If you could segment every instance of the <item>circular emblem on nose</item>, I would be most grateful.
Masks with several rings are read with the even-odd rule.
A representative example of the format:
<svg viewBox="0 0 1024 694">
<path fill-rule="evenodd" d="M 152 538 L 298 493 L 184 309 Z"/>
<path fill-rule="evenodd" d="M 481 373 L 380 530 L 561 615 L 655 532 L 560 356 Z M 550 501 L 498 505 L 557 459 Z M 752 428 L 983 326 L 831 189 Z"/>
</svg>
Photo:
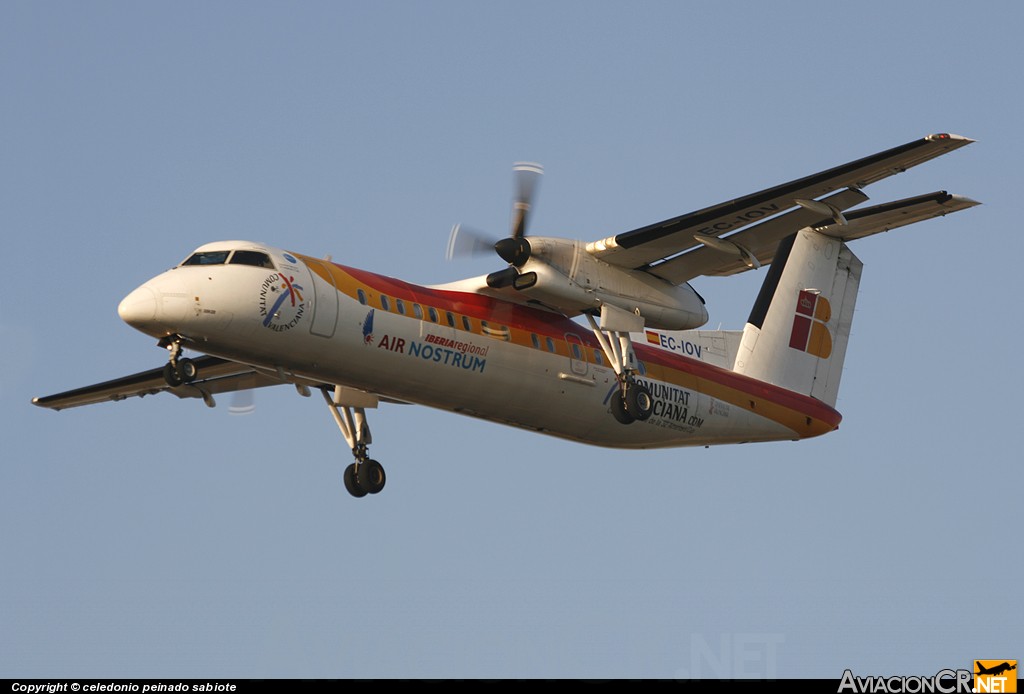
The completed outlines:
<svg viewBox="0 0 1024 694">
<path fill-rule="evenodd" d="M 279 332 L 288 331 L 300 322 L 305 312 L 305 300 L 303 296 L 304 288 L 296 283 L 294 277 L 280 273 L 273 273 L 264 280 L 260 288 L 258 305 L 263 327 Z"/>
</svg>

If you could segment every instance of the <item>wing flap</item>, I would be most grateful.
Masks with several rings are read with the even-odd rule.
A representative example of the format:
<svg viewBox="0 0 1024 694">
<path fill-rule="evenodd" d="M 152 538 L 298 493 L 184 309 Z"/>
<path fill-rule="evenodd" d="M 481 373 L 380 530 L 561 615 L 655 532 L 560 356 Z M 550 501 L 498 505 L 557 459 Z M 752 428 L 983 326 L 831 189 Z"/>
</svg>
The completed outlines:
<svg viewBox="0 0 1024 694">
<path fill-rule="evenodd" d="M 613 236 L 587 245 L 587 251 L 610 264 L 632 269 L 640 269 L 695 247 L 699 243 L 692 237 L 696 234 L 720 236 L 777 215 L 795 206 L 795 199 L 814 199 L 842 188 L 860 188 L 895 174 L 971 143 L 971 139 L 956 135 L 938 133 L 843 165 L 694 212 Z"/>
<path fill-rule="evenodd" d="M 823 223 L 820 213 L 802 207 L 727 236 L 725 240 L 749 253 L 763 265 L 770 264 L 780 241 L 803 227 Z M 709 246 L 700 246 L 647 269 L 649 273 L 677 285 L 702 275 L 727 275 L 751 269 L 739 254 L 729 254 Z M 822 200 L 843 212 L 867 200 L 867 195 L 856 189 L 845 189 Z"/>
</svg>

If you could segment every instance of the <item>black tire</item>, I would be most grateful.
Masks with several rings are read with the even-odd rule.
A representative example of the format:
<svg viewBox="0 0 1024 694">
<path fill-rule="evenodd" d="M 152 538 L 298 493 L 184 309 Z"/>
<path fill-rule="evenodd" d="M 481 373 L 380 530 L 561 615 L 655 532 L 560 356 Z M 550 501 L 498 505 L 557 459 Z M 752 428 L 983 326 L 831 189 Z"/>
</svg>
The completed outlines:
<svg viewBox="0 0 1024 694">
<path fill-rule="evenodd" d="M 617 391 L 611 398 L 611 412 L 614 418 L 620 423 L 626 425 L 633 423 L 635 419 L 627 410 L 621 391 Z"/>
<path fill-rule="evenodd" d="M 198 368 L 192 360 L 187 358 L 177 359 L 177 372 L 180 378 L 183 383 L 190 383 L 194 381 L 198 374 Z"/>
<path fill-rule="evenodd" d="M 372 494 L 377 494 L 384 488 L 386 481 L 386 477 L 383 466 L 379 462 L 369 459 L 359 465 L 356 477 L 359 486 L 366 492 Z"/>
<path fill-rule="evenodd" d="M 356 478 L 356 465 L 353 463 L 346 467 L 343 476 L 345 488 L 353 497 L 360 498 L 364 496 L 368 493 L 360 487 Z"/>
<path fill-rule="evenodd" d="M 163 376 L 166 383 L 171 387 L 176 387 L 182 384 L 182 381 L 179 373 L 169 361 L 163 368 Z"/>
<path fill-rule="evenodd" d="M 630 383 L 627 387 L 625 397 L 625 408 L 629 415 L 638 421 L 646 421 L 652 415 L 654 402 L 650 392 L 645 386 L 637 383 Z"/>
</svg>

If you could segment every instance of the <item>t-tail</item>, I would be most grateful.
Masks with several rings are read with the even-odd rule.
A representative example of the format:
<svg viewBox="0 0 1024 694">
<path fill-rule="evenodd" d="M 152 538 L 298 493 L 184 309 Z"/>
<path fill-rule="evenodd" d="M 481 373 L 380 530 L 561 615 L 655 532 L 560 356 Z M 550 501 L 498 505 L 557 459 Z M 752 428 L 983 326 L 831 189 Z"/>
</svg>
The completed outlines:
<svg viewBox="0 0 1024 694">
<path fill-rule="evenodd" d="M 836 403 L 863 265 L 844 242 L 806 227 L 781 242 L 744 329 L 734 366 L 736 372 L 815 398 L 834 407 Z"/>
</svg>

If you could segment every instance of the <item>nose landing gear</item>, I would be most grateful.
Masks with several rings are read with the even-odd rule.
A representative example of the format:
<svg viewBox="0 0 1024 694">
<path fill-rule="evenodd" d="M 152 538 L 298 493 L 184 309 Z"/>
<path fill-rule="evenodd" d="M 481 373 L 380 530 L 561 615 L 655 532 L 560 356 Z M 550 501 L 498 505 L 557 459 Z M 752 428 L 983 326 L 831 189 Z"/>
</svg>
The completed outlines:
<svg viewBox="0 0 1024 694">
<path fill-rule="evenodd" d="M 169 386 L 174 387 L 193 382 L 198 376 L 198 368 L 191 359 L 180 357 L 182 346 L 182 341 L 180 337 L 162 339 L 160 344 L 170 351 L 169 360 L 163 370 L 163 378 Z"/>
</svg>

